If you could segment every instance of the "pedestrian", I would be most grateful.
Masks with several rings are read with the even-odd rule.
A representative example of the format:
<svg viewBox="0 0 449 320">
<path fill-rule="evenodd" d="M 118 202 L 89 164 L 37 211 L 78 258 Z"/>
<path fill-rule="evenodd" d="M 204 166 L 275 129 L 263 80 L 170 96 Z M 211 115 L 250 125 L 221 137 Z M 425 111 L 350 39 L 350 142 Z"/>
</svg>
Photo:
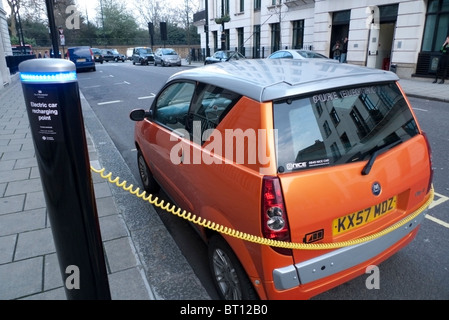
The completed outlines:
<svg viewBox="0 0 449 320">
<path fill-rule="evenodd" d="M 44 58 L 50 58 L 48 51 L 46 50 L 44 53 Z"/>
<path fill-rule="evenodd" d="M 341 52 L 340 61 L 342 63 L 346 63 L 347 61 L 347 55 L 348 41 L 348 37 L 345 37 L 343 41 L 343 44 Z"/>
<path fill-rule="evenodd" d="M 38 58 L 42 58 L 42 55 L 40 51 L 38 54 Z"/>
<path fill-rule="evenodd" d="M 339 40 L 338 39 L 332 49 L 333 55 L 333 59 L 340 61 L 341 53 L 341 44 Z"/>
<path fill-rule="evenodd" d="M 447 72 L 447 70 L 449 59 L 449 36 L 448 34 L 445 41 L 440 49 L 441 55 L 439 59 L 435 80 L 432 82 L 437 84 L 438 78 L 439 73 L 441 75 L 441 79 L 438 83 L 440 84 L 444 84 Z"/>
</svg>

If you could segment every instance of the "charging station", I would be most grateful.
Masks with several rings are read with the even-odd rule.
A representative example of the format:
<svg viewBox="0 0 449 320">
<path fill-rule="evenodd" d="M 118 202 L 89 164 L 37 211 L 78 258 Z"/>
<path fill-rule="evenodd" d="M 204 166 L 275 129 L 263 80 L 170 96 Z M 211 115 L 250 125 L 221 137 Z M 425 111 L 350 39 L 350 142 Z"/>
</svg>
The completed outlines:
<svg viewBox="0 0 449 320">
<path fill-rule="evenodd" d="M 66 294 L 69 300 L 107 300 L 111 299 L 92 179 L 78 85 L 75 63 L 64 59 L 35 59 L 25 61 L 19 64 L 20 77 L 32 136 L 45 199 L 55 245 Z"/>
</svg>

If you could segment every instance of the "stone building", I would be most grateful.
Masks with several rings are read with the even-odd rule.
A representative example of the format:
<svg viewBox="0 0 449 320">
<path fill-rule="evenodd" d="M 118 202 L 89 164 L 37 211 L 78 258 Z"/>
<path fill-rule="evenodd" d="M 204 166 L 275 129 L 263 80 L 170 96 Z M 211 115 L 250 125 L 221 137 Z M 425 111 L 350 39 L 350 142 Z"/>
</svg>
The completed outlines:
<svg viewBox="0 0 449 320">
<path fill-rule="evenodd" d="M 305 48 L 313 50 L 332 57 L 331 47 L 337 41 L 348 37 L 347 63 L 395 71 L 400 77 L 407 78 L 416 76 L 425 77 L 434 77 L 439 57 L 439 50 L 449 32 L 449 0 L 372 0 L 368 1 L 334 0 L 201 0 L 201 10 L 194 15 L 194 23 L 198 28 L 198 32 L 201 36 L 201 45 L 204 53 L 209 48 L 209 54 L 222 48 L 239 51 L 249 58 L 265 58 L 271 53 L 279 49 Z"/>
</svg>

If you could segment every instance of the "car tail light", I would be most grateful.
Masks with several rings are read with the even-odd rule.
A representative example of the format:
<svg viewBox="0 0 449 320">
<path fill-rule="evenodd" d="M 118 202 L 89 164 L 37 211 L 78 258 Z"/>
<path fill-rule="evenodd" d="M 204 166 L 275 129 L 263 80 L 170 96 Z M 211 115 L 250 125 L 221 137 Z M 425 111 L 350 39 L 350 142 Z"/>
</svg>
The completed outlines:
<svg viewBox="0 0 449 320">
<path fill-rule="evenodd" d="M 263 178 L 262 193 L 262 232 L 264 237 L 268 239 L 283 241 L 290 241 L 290 235 L 285 207 L 279 180 L 277 177 L 269 177 L 267 176 Z M 278 247 L 273 247 L 273 249 L 279 253 L 291 255 L 291 251 L 292 250 Z"/>
<path fill-rule="evenodd" d="M 90 52 L 92 60 L 94 60 L 94 55 L 92 50 L 90 47 L 90 50 L 89 48 Z"/>
<path fill-rule="evenodd" d="M 427 134 L 424 132 L 422 132 L 423 135 L 425 139 L 427 145 L 429 157 L 430 169 L 429 182 L 428 186 L 427 193 L 429 192 L 432 186 L 433 176 L 433 168 L 432 157 L 432 153 L 430 143 L 428 139 Z"/>
</svg>

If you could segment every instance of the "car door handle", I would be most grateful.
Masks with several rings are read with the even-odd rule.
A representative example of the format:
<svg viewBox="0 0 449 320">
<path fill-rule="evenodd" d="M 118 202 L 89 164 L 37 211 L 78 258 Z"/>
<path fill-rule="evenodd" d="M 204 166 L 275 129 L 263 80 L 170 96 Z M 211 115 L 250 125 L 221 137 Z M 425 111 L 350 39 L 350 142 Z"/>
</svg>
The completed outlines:
<svg viewBox="0 0 449 320">
<path fill-rule="evenodd" d="M 178 155 L 180 159 L 180 163 L 183 163 L 184 158 L 184 154 L 182 146 L 178 151 Z"/>
</svg>

